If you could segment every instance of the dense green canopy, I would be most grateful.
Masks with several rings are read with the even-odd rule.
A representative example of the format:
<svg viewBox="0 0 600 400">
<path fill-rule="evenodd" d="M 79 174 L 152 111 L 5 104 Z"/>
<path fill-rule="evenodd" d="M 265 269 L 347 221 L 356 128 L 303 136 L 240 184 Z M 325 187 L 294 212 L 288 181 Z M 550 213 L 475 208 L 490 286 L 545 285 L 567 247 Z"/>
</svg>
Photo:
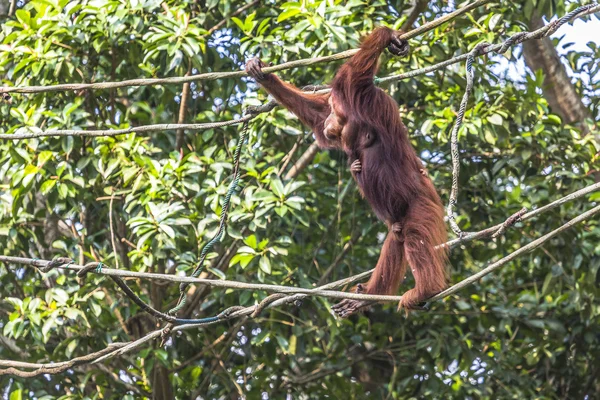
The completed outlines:
<svg viewBox="0 0 600 400">
<path fill-rule="evenodd" d="M 204 398 L 382 398 L 595 398 L 600 392 L 600 226 L 595 219 L 579 225 L 460 292 L 407 318 L 391 303 L 343 321 L 329 311 L 334 300 L 316 298 L 267 310 L 256 318 L 238 319 L 175 334 L 161 347 L 158 340 L 104 363 L 76 366 L 62 373 L 25 378 L 0 373 L 0 391 L 10 398 Z M 169 130 L 112 137 L 54 137 L 0 142 L 0 255 L 47 259 L 63 255 L 83 264 L 93 260 L 128 270 L 190 275 L 203 247 L 217 231 L 222 202 L 229 185 L 240 125 L 194 132 Z M 5 86 L 87 83 L 241 70 L 245 60 L 254 55 L 274 64 L 335 53 L 357 47 L 360 37 L 380 24 L 400 29 L 410 13 L 411 1 L 338 1 L 267 2 L 223 1 L 48 1 L 13 1 L 17 11 L 3 22 L 0 34 L 0 75 Z M 233 198 L 226 236 L 211 252 L 202 276 L 309 288 L 368 270 L 375 265 L 386 229 L 360 197 L 341 151 L 319 151 L 311 162 L 292 175 L 289 171 L 315 139 L 290 112 L 277 108 L 254 119 L 242 155 L 242 184 Z M 522 63 L 522 45 L 504 54 L 477 58 L 475 65 L 475 87 L 460 135 L 461 168 L 457 223 L 466 231 L 477 231 L 501 222 L 523 207 L 536 208 L 593 183 L 600 168 L 600 145 L 598 141 L 600 49 L 592 42 L 586 51 L 571 51 L 558 32 L 555 39 L 568 70 L 579 71 L 573 87 L 590 114 L 587 121 L 567 121 L 549 106 L 543 91 L 544 71 L 508 74 L 507 63 Z M 101 350 L 111 343 L 135 340 L 163 325 L 142 311 L 107 277 L 91 274 L 82 282 L 72 272 L 56 269 L 44 275 L 31 267 L 0 263 L 0 359 L 46 364 L 67 360 Z M 263 105 L 268 97 L 248 77 L 191 83 L 12 95 L 12 102 L 0 102 L 0 133 L 18 133 L 30 129 L 104 129 L 178 122 L 213 122 L 240 117 L 243 105 Z M 444 203 L 448 200 L 451 178 L 449 137 L 465 87 L 465 71 L 462 63 L 435 72 L 381 86 L 398 101 L 400 113 Z M 567 0 L 523 0 L 482 6 L 412 40 L 410 59 L 383 57 L 379 77 L 428 66 L 465 53 L 480 42 L 499 43 L 515 32 L 525 31 L 534 16 L 561 16 L 581 3 Z M 457 282 L 596 205 L 600 197 L 596 192 L 509 229 L 501 238 L 464 243 L 451 252 L 452 282 Z M 182 314 L 190 318 L 212 316 L 231 306 L 249 306 L 267 297 L 267 292 L 199 287 L 192 287 Z M 178 285 L 131 278 L 127 283 L 146 301 L 164 312 L 175 305 L 179 296 Z M 285 70 L 277 74 L 297 86 L 329 83 L 342 61 Z M 460 7 L 457 2 L 417 1 L 415 27 Z M 402 290 L 413 284 L 410 276 Z"/>
</svg>

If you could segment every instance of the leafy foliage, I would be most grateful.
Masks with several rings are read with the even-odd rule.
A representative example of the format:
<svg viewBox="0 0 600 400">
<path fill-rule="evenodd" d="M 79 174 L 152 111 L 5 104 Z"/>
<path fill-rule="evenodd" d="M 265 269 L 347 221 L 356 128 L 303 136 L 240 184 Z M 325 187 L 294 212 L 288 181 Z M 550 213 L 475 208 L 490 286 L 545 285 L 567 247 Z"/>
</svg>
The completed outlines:
<svg viewBox="0 0 600 400">
<path fill-rule="evenodd" d="M 367 314 L 344 321 L 333 318 L 328 299 L 307 299 L 302 306 L 268 309 L 259 319 L 215 325 L 173 336 L 164 347 L 147 346 L 100 367 L 78 367 L 62 375 L 27 379 L 0 377 L 0 386 L 10 399 L 75 397 L 134 398 L 169 387 L 174 398 L 220 398 L 234 392 L 249 398 L 342 398 L 571 398 L 594 397 L 599 388 L 600 328 L 600 225 L 593 220 L 552 240 L 550 244 L 433 307 L 431 311 L 404 318 L 392 305 L 376 307 Z M 2 254 L 47 259 L 57 255 L 70 256 L 82 263 L 95 259 L 130 270 L 184 274 L 193 269 L 203 245 L 213 236 L 232 170 L 231 156 L 240 134 L 234 126 L 187 134 L 183 151 L 175 151 L 175 131 L 99 138 L 63 137 L 0 143 L 0 250 Z M 33 1 L 19 4 L 14 16 L 3 23 L 0 38 L 0 74 L 5 85 L 49 85 L 59 83 L 116 81 L 144 77 L 181 76 L 186 73 L 239 70 L 251 54 L 273 63 L 330 54 L 358 46 L 360 35 L 383 23 L 398 29 L 406 18 L 409 1 L 346 1 L 258 2 L 214 31 L 210 29 L 244 5 L 244 1 Z M 294 181 L 284 179 L 285 171 L 314 140 L 290 113 L 280 108 L 255 119 L 242 157 L 243 188 L 234 196 L 227 235 L 211 255 L 204 275 L 216 278 L 311 287 L 328 271 L 325 281 L 343 278 L 373 267 L 386 230 L 355 190 L 343 155 L 322 150 Z M 542 75 L 507 76 L 505 64 L 521 59 L 519 48 L 477 62 L 475 92 L 460 135 L 462 166 L 458 210 L 460 227 L 473 232 L 501 221 L 524 206 L 535 208 L 591 183 L 598 174 L 600 145 L 592 135 L 585 136 L 552 113 L 541 92 Z M 155 322 L 136 307 L 107 279 L 91 275 L 81 285 L 70 272 L 43 275 L 30 268 L 0 264 L 0 343 L 14 343 L 0 348 L 1 358 L 46 363 L 65 360 L 105 348 L 108 343 L 132 340 L 156 328 Z M 74 92 L 70 91 L 13 96 L 13 102 L 0 104 L 0 132 L 13 134 L 23 129 L 116 128 L 177 121 L 182 88 L 171 85 Z M 450 184 L 449 135 L 465 85 L 464 66 L 455 66 L 384 87 L 400 103 L 400 112 L 443 199 L 447 200 Z M 571 1 L 527 0 L 478 10 L 412 40 L 410 59 L 383 58 L 379 76 L 431 65 L 472 49 L 480 41 L 496 42 L 520 30 L 535 9 L 550 17 L 576 7 Z M 454 283 L 586 210 L 600 195 L 594 194 L 508 231 L 502 239 L 463 245 L 451 254 Z M 242 104 L 262 104 L 267 98 L 250 80 L 192 82 L 185 122 L 211 122 L 239 117 Z M 196 289 L 186 311 L 189 316 L 210 316 L 232 305 L 251 305 L 267 296 L 264 292 Z M 587 79 L 575 85 L 598 121 L 599 49 L 591 42 L 587 52 L 568 51 L 562 60 Z M 145 281 L 129 281 L 139 295 L 163 311 L 174 306 L 179 288 Z M 318 64 L 282 72 L 282 77 L 298 85 L 329 83 L 338 64 Z M 449 11 L 447 2 L 433 0 L 418 24 Z M 334 269 L 328 268 L 351 240 L 353 246 Z"/>
</svg>

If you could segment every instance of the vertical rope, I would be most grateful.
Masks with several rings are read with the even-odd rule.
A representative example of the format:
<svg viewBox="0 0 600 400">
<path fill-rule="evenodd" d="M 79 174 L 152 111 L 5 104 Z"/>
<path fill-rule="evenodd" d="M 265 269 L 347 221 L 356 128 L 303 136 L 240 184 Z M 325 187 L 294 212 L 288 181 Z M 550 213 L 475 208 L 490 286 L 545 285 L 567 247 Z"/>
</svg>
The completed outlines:
<svg viewBox="0 0 600 400">
<path fill-rule="evenodd" d="M 248 130 L 249 120 L 244 122 L 234 155 L 234 164 L 233 179 L 229 187 L 222 206 L 218 231 L 215 235 L 204 247 L 201 252 L 200 259 L 191 275 L 193 277 L 198 277 L 201 271 L 208 254 L 215 244 L 221 240 L 227 225 L 228 214 L 231 198 L 236 191 L 240 180 L 240 168 L 241 150 L 248 135 Z M 171 315 L 175 314 L 185 306 L 187 298 L 186 291 L 190 284 L 188 283 L 182 283 L 180 286 L 180 296 L 177 305 L 168 312 Z"/>
<path fill-rule="evenodd" d="M 452 180 L 451 191 L 447 211 L 448 220 L 451 228 L 455 234 L 461 236 L 463 232 L 458 226 L 455 220 L 454 211 L 457 201 L 458 187 L 458 183 L 460 171 L 460 162 L 458 144 L 458 133 L 463 122 L 467 105 L 473 86 L 474 72 L 472 68 L 475 56 L 485 47 L 490 44 L 483 42 L 477 45 L 468 55 L 466 62 L 466 78 L 467 82 L 464 95 L 461 101 L 456 121 L 451 134 L 451 147 L 452 169 Z"/>
<path fill-rule="evenodd" d="M 466 61 L 466 78 L 467 82 L 464 94 L 460 104 L 456 121 L 451 134 L 452 181 L 451 191 L 447 208 L 447 216 L 449 224 L 454 233 L 462 238 L 463 232 L 458 226 L 455 219 L 454 210 L 457 204 L 458 187 L 458 183 L 460 171 L 460 162 L 458 144 L 458 133 L 463 122 L 467 104 L 473 87 L 474 72 L 472 68 L 475 56 L 479 55 L 490 44 L 483 42 L 477 45 L 468 55 Z M 598 6 L 598 3 L 593 3 L 577 8 L 558 19 L 547 24 L 545 28 L 532 32 L 523 32 L 517 33 L 508 38 L 501 46 L 496 45 L 486 49 L 502 55 L 511 46 L 521 43 L 526 40 L 534 39 L 538 39 L 549 36 L 557 30 L 563 25 L 579 15 L 584 13 Z"/>
</svg>

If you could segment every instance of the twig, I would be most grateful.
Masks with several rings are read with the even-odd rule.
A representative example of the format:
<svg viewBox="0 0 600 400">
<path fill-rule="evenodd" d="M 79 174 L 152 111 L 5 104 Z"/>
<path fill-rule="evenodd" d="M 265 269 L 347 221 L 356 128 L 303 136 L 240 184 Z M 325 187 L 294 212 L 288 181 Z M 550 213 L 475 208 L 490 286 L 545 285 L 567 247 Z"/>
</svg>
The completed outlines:
<svg viewBox="0 0 600 400">
<path fill-rule="evenodd" d="M 292 148 L 286 155 L 283 160 L 283 163 L 277 173 L 277 176 L 280 177 L 287 167 L 288 165 L 291 161 L 293 156 L 299 147 L 301 142 L 302 142 L 303 138 L 302 136 L 299 136 Z"/>
<path fill-rule="evenodd" d="M 102 82 L 83 84 L 63 84 L 48 86 L 38 86 L 6 87 L 0 88 L 0 94 L 13 92 L 20 93 L 30 93 L 49 92 L 73 90 L 104 89 L 116 88 L 132 86 L 141 86 L 171 84 L 182 84 L 188 82 L 204 80 L 213 80 L 227 78 L 239 78 L 247 75 L 245 71 L 237 71 L 235 72 L 219 72 L 207 73 L 183 77 L 136 79 L 128 80 L 117 82 Z M 312 65 L 318 63 L 335 61 L 348 58 L 357 53 L 358 48 L 331 55 L 298 60 L 264 68 L 264 73 L 269 73 L 302 66 Z M 456 17 L 492 1 L 493 0 L 479 0 L 460 9 L 456 10 L 407 33 L 401 36 L 401 39 L 407 40 L 433 29 L 442 24 Z"/>
<path fill-rule="evenodd" d="M 310 163 L 319 150 L 318 144 L 315 142 L 313 142 L 286 174 L 284 178 L 288 180 L 296 178 L 302 170 L 306 168 Z"/>
<path fill-rule="evenodd" d="M 178 117 L 178 124 L 183 124 L 185 120 L 185 115 L 187 108 L 187 102 L 189 97 L 190 81 L 183 84 L 179 110 Z M 182 148 L 184 143 L 185 137 L 185 131 L 182 127 L 176 131 L 176 142 L 175 147 L 179 152 Z M 188 62 L 188 69 L 185 76 L 190 76 L 191 74 L 192 63 L 191 58 Z"/>
<path fill-rule="evenodd" d="M 8 17 L 12 17 L 14 14 L 16 10 L 16 4 L 17 0 L 11 0 L 10 7 L 8 13 Z"/>
<path fill-rule="evenodd" d="M 360 231 L 356 231 L 351 237 L 349 241 L 345 243 L 343 247 L 341 252 L 337 255 L 332 263 L 322 275 L 320 279 L 318 280 L 317 285 L 323 284 L 327 279 L 333 270 L 336 269 L 339 264 L 355 243 L 359 240 L 361 236 Z"/>
<path fill-rule="evenodd" d="M 412 9 L 411 9 L 407 18 L 400 28 L 402 30 L 407 30 L 411 28 L 414 24 L 420 15 L 427 7 L 429 0 L 415 0 Z"/>
<path fill-rule="evenodd" d="M 208 35 L 210 35 L 214 32 L 222 27 L 229 20 L 233 17 L 238 15 L 242 13 L 246 10 L 260 3 L 260 0 L 256 0 L 241 7 L 224 19 L 216 24 L 211 28 L 208 31 Z"/>
<path fill-rule="evenodd" d="M 113 188 L 110 201 L 109 204 L 109 226 L 111 238 L 111 243 L 113 248 L 113 252 L 115 261 L 115 266 L 118 270 L 119 268 L 119 259 L 118 261 L 119 256 L 117 252 L 115 236 L 113 224 L 113 203 L 115 190 Z"/>
</svg>

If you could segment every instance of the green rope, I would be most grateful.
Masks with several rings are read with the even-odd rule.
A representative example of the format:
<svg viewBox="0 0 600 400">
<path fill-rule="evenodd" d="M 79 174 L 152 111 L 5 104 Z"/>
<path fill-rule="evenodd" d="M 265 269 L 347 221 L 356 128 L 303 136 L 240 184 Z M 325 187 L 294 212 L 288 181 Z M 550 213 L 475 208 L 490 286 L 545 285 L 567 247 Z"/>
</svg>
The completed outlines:
<svg viewBox="0 0 600 400">
<path fill-rule="evenodd" d="M 198 277 L 201 271 L 208 254 L 215 244 L 220 241 L 224 233 L 226 227 L 229 208 L 232 195 L 239 190 L 240 172 L 240 167 L 241 151 L 248 134 L 248 121 L 246 121 L 242 127 L 240 137 L 234 155 L 234 164 L 233 179 L 229 187 L 224 200 L 220 216 L 219 229 L 215 235 L 204 247 L 201 252 L 200 259 L 191 275 L 193 277 Z M 190 283 L 182 283 L 180 286 L 180 297 L 177 305 L 168 312 L 171 315 L 175 314 L 185 306 L 187 297 L 185 292 Z"/>
</svg>

